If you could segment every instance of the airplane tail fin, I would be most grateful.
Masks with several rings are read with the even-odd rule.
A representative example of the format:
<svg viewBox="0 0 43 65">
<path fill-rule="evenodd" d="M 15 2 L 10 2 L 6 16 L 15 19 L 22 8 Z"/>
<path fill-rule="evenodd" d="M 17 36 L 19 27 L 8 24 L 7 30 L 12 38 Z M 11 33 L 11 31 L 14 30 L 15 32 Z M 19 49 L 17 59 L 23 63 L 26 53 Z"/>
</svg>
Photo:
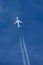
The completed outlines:
<svg viewBox="0 0 43 65">
<path fill-rule="evenodd" d="M 21 27 L 19 23 L 18 27 Z"/>
</svg>

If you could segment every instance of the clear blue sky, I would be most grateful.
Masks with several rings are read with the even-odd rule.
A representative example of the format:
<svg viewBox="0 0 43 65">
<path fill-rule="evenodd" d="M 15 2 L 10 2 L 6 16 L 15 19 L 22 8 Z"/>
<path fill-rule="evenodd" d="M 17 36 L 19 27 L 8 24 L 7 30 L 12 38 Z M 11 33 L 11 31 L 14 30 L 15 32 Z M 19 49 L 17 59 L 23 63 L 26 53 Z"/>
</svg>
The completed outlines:
<svg viewBox="0 0 43 65">
<path fill-rule="evenodd" d="M 0 0 L 0 65 L 24 65 L 22 63 L 22 59 L 19 43 L 19 31 L 16 25 L 15 25 L 12 23 L 16 20 L 16 16 L 18 16 L 20 20 L 24 21 L 22 22 L 24 23 L 20 25 L 22 26 L 20 30 L 22 31 L 26 44 L 27 49 L 30 62 L 30 65 L 43 65 L 43 0 Z"/>
</svg>

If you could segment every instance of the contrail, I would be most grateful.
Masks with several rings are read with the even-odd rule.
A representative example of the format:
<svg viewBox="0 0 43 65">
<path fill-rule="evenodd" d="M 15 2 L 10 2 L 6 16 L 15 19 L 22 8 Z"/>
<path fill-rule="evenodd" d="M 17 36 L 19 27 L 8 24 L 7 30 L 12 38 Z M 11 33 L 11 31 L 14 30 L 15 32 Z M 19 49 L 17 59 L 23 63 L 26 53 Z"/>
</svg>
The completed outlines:
<svg viewBox="0 0 43 65">
<path fill-rule="evenodd" d="M 28 56 L 26 47 L 25 42 L 22 34 L 22 38 L 24 49 L 27 61 L 27 64 L 30 65 Z"/>
<path fill-rule="evenodd" d="M 26 65 L 25 55 L 24 54 L 22 42 L 20 37 L 20 41 L 19 39 L 20 43 L 21 51 L 23 59 L 23 64 Z"/>
</svg>

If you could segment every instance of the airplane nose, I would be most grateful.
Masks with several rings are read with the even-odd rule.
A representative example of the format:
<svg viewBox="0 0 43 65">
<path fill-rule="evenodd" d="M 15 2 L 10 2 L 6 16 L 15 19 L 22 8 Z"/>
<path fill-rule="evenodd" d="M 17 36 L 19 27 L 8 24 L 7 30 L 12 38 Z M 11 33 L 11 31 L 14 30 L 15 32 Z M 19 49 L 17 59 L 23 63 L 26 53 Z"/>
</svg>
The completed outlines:
<svg viewBox="0 0 43 65">
<path fill-rule="evenodd" d="M 18 17 L 15 18 L 18 20 Z"/>
</svg>

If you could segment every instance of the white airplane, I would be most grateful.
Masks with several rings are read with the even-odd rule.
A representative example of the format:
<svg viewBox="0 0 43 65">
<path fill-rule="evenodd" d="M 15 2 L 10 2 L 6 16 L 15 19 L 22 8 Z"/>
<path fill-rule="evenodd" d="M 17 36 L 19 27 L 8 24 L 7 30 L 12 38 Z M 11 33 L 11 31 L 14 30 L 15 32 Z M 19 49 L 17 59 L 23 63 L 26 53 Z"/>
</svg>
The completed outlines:
<svg viewBox="0 0 43 65">
<path fill-rule="evenodd" d="M 20 23 L 24 23 L 17 18 L 19 17 L 16 17 L 16 21 L 12 24 L 17 24 L 19 29 L 20 26 L 21 28 Z"/>
</svg>

